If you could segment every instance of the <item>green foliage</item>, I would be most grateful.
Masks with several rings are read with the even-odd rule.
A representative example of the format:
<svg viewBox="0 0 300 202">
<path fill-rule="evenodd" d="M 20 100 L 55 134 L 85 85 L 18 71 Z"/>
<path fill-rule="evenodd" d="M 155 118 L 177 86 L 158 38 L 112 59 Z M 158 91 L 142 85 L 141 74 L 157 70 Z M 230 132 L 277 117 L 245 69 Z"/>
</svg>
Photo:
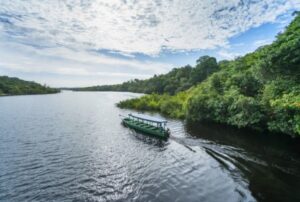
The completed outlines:
<svg viewBox="0 0 300 202">
<path fill-rule="evenodd" d="M 270 116 L 268 122 L 268 129 L 273 131 L 286 133 L 292 135 L 296 134 L 300 135 L 300 91 L 298 91 L 297 94 L 294 92 L 287 94 L 285 94 L 281 97 L 277 99 L 271 100 L 270 101 L 270 111 L 269 109 Z"/>
<path fill-rule="evenodd" d="M 122 100 L 119 104 L 118 102 L 118 107 L 123 108 L 130 108 L 140 110 L 159 111 L 168 116 L 174 118 L 185 118 L 186 104 L 188 97 L 188 92 L 181 92 L 174 95 L 176 96 L 171 96 L 167 94 L 160 95 L 156 94 L 147 95 L 143 96 L 140 98 L 131 99 L 123 101 Z"/>
<path fill-rule="evenodd" d="M 193 84 L 196 84 L 204 80 L 211 74 L 219 69 L 218 62 L 217 64 L 216 58 L 207 56 L 202 56 L 196 61 L 197 63 L 196 67 L 192 70 L 191 76 L 191 80 Z"/>
<path fill-rule="evenodd" d="M 275 132 L 284 133 L 293 136 L 300 136 L 300 15 L 298 13 L 293 22 L 288 26 L 284 32 L 278 35 L 277 40 L 270 45 L 259 48 L 254 52 L 238 58 L 232 61 L 221 61 L 217 64 L 214 58 L 206 56 L 200 58 L 197 62 L 196 67 L 191 70 L 191 75 L 188 80 L 190 84 L 195 85 L 191 89 L 178 93 L 173 96 L 167 95 L 147 95 L 140 98 L 123 102 L 123 107 L 127 107 L 136 109 L 145 109 L 151 106 L 151 110 L 156 110 L 172 117 L 186 118 L 192 121 L 211 121 L 235 126 L 240 128 L 244 127 Z M 152 100 L 155 104 L 150 104 Z M 134 105 L 140 105 L 138 108 Z"/>
<path fill-rule="evenodd" d="M 13 78 L 5 76 L 0 76 L 0 95 L 12 95 L 31 94 L 39 94 L 56 93 L 60 91 L 58 89 L 54 89 L 46 86 L 43 86 L 34 82 L 30 82 L 18 79 L 19 78 Z"/>
<path fill-rule="evenodd" d="M 191 86 L 195 85 L 205 79 L 211 74 L 219 69 L 218 65 L 215 58 L 207 56 L 202 56 L 197 60 L 197 64 L 195 68 L 194 68 L 189 65 L 179 68 L 175 68 L 167 74 L 157 76 L 157 75 L 149 79 L 143 80 L 139 80 L 137 79 L 126 82 L 122 84 L 113 85 L 97 86 L 82 88 L 75 88 L 72 90 L 83 91 L 125 91 L 143 93 L 151 94 L 152 93 L 162 94 L 167 93 L 173 95 L 176 93 L 189 89 Z"/>
<path fill-rule="evenodd" d="M 257 129 L 263 129 L 271 131 L 285 133 L 293 136 L 300 135 L 299 127 L 300 113 L 299 105 L 300 101 L 300 83 L 299 85 L 300 61 L 299 46 L 300 34 L 299 30 L 300 22 L 300 16 L 297 16 L 285 32 L 279 35 L 277 39 L 273 44 L 260 48 L 253 53 L 248 54 L 233 61 L 222 63 L 221 70 L 209 77 L 207 81 L 200 84 L 194 94 L 189 101 L 188 107 L 187 118 L 196 121 L 206 120 L 233 125 L 239 127 L 247 127 Z"/>
<path fill-rule="evenodd" d="M 238 87 L 240 93 L 246 96 L 253 96 L 257 95 L 262 86 L 259 80 L 255 78 L 252 74 L 246 71 L 242 73 L 238 73 L 232 76 L 231 83 L 231 85 Z"/>
</svg>

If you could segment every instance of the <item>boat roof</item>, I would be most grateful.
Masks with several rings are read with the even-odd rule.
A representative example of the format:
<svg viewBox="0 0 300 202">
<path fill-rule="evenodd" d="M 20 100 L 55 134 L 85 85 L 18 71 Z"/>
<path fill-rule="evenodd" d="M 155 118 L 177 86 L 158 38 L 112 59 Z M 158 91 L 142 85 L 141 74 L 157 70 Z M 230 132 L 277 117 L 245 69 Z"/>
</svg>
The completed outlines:
<svg viewBox="0 0 300 202">
<path fill-rule="evenodd" d="M 130 115 L 129 113 L 129 116 L 134 117 L 140 119 L 141 119 L 152 122 L 161 123 L 165 123 L 168 121 L 164 119 L 161 119 L 154 117 L 142 114 L 131 113 Z"/>
</svg>

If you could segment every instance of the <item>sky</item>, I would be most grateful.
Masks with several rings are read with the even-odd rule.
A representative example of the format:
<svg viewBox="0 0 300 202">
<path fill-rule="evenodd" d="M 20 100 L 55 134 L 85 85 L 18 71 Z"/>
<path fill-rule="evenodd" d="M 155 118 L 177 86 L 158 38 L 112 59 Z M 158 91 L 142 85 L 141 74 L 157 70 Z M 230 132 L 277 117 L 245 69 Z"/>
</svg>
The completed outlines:
<svg viewBox="0 0 300 202">
<path fill-rule="evenodd" d="M 269 44 L 275 40 L 277 34 L 283 31 L 293 18 L 292 12 L 300 9 L 300 0 L 50 0 L 0 0 L 0 75 L 14 76 L 27 80 L 31 80 L 54 87 L 77 87 L 120 83 L 134 78 L 143 79 L 148 78 L 154 75 L 166 73 L 175 67 L 180 67 L 188 64 L 195 65 L 195 61 L 201 56 L 208 55 L 216 57 L 218 61 L 225 59 L 230 60 L 253 51 L 263 45 Z"/>
</svg>

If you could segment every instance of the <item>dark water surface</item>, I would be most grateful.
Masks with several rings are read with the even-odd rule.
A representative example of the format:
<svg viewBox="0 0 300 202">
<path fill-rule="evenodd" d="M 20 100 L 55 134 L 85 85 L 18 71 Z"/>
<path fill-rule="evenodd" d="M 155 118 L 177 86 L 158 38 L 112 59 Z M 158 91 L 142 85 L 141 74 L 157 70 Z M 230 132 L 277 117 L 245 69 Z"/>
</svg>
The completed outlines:
<svg viewBox="0 0 300 202">
<path fill-rule="evenodd" d="M 300 201 L 300 158 L 299 143 L 288 138 L 266 135 L 258 135 L 248 131 L 240 131 L 222 126 L 205 124 L 201 125 L 186 126 L 183 122 L 176 120 L 168 120 L 172 136 L 166 143 L 143 136 L 123 127 L 120 120 L 119 114 L 126 115 L 129 111 L 116 108 L 115 103 L 124 99 L 138 96 L 137 94 L 108 92 L 65 92 L 58 94 L 48 95 L 0 97 L 0 201 L 163 201 L 218 201 L 222 202 L 249 201 Z"/>
</svg>

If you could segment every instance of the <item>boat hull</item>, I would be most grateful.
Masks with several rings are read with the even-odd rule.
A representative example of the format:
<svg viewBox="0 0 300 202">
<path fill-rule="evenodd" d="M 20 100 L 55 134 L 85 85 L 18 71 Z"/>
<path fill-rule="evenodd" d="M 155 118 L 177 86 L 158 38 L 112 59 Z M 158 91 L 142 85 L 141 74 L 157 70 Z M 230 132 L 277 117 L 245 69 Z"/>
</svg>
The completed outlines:
<svg viewBox="0 0 300 202">
<path fill-rule="evenodd" d="M 130 128 L 135 130 L 135 131 L 143 133 L 143 134 L 165 140 L 168 139 L 169 135 L 169 132 L 166 130 L 162 130 L 158 128 L 154 127 L 148 127 L 150 126 L 146 124 L 142 124 L 135 121 L 133 121 L 127 118 L 126 118 L 122 120 L 123 125 Z"/>
</svg>

